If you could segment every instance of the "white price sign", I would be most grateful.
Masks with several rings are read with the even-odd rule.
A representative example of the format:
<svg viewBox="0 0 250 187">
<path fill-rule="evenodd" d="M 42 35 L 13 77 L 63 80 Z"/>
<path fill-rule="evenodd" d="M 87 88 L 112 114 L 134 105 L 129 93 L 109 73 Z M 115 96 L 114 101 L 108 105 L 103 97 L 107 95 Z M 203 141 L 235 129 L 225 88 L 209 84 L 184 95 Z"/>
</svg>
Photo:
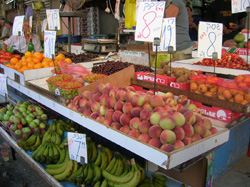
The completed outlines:
<svg viewBox="0 0 250 187">
<path fill-rule="evenodd" d="M 247 7 L 250 6 L 250 0 L 231 0 L 231 5 L 232 13 L 234 13 L 245 12 Z"/>
<path fill-rule="evenodd" d="M 71 160 L 74 160 L 80 163 L 81 159 L 81 157 L 84 157 L 85 159 L 85 163 L 88 163 L 87 152 L 86 136 L 85 134 L 81 134 L 68 132 L 67 135 L 68 133 L 67 139 L 68 137 L 68 145 L 69 155 Z"/>
<path fill-rule="evenodd" d="M 0 95 L 5 96 L 7 93 L 7 85 L 6 80 L 7 76 L 3 74 L 0 74 Z"/>
<path fill-rule="evenodd" d="M 49 30 L 60 30 L 60 22 L 59 9 L 47 9 L 46 11 L 48 23 L 48 26 Z"/>
<path fill-rule="evenodd" d="M 222 42 L 222 36 L 223 24 L 219 23 L 209 22 L 205 22 L 201 21 L 199 22 L 198 39 L 198 57 L 207 58 L 212 58 L 212 56 L 213 52 L 217 52 L 218 56 L 218 60 L 219 59 L 221 58 Z"/>
<path fill-rule="evenodd" d="M 153 42 L 154 38 L 156 37 L 160 37 L 162 24 L 163 16 L 165 8 L 165 1 L 161 1 L 157 2 L 149 2 L 151 3 L 145 2 L 141 2 L 139 7 L 138 16 L 140 19 L 137 20 L 136 30 L 135 35 L 135 40 L 138 41 L 144 41 Z"/>
<path fill-rule="evenodd" d="M 56 35 L 56 31 L 46 31 L 48 30 L 44 31 L 44 49 L 45 57 L 50 58 L 52 58 L 52 54 L 55 54 L 55 45 Z"/>
<path fill-rule="evenodd" d="M 24 18 L 24 14 L 23 16 L 16 16 L 14 19 L 13 27 L 12 34 L 13 35 L 18 35 L 19 30 L 20 31 L 22 35 L 22 30 Z"/>
<path fill-rule="evenodd" d="M 139 9 L 140 3 L 143 2 L 151 2 L 151 0 L 136 0 L 136 18 L 135 18 L 137 22 L 137 17 Z"/>
<path fill-rule="evenodd" d="M 157 51 L 168 51 L 169 46 L 172 46 L 175 51 L 176 49 L 176 18 L 174 17 L 170 17 L 172 18 L 165 18 L 163 19 L 163 23 L 161 32 L 160 43 L 160 47 L 159 45 Z M 156 47 L 154 45 L 153 47 L 153 51 L 155 51 Z"/>
</svg>

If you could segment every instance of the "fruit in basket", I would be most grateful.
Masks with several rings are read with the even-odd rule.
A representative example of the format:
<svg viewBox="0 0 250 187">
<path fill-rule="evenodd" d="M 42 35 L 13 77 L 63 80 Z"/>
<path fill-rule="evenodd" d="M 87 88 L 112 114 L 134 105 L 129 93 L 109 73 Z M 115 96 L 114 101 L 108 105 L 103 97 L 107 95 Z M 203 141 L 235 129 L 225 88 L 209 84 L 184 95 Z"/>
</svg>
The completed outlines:
<svg viewBox="0 0 250 187">
<path fill-rule="evenodd" d="M 106 75 L 100 74 L 90 74 L 88 75 L 83 77 L 83 80 L 90 83 L 93 82 L 98 81 L 96 80 L 104 79 L 102 78 L 106 77 Z"/>
<path fill-rule="evenodd" d="M 12 124 L 10 127 L 10 129 L 14 132 L 16 129 L 17 131 L 17 125 L 16 124 Z"/>
</svg>

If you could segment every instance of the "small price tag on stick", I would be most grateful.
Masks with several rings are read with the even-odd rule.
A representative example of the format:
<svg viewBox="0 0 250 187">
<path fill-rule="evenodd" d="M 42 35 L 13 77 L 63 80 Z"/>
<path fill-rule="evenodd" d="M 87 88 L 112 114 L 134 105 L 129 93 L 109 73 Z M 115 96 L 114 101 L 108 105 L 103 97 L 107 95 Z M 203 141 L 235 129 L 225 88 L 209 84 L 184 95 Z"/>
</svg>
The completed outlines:
<svg viewBox="0 0 250 187">
<path fill-rule="evenodd" d="M 87 152 L 86 135 L 84 134 L 74 133 L 68 132 L 68 147 L 70 159 L 73 160 L 78 161 L 76 162 L 81 163 L 81 157 L 83 157 L 85 161 L 85 163 L 88 163 Z"/>
<path fill-rule="evenodd" d="M 22 33 L 22 29 L 23 25 L 24 15 L 20 16 L 16 16 L 14 19 L 12 33 L 12 35 L 20 35 L 18 34 L 19 32 Z"/>
<path fill-rule="evenodd" d="M 55 45 L 56 35 L 56 31 L 44 31 L 44 49 L 45 57 L 50 58 L 52 58 L 52 55 L 55 55 Z"/>
<path fill-rule="evenodd" d="M 60 30 L 60 20 L 59 9 L 47 9 L 46 11 L 48 23 L 48 26 L 49 30 Z"/>
<path fill-rule="evenodd" d="M 200 21 L 199 23 L 198 38 L 198 57 L 207 58 L 212 58 L 213 53 L 216 52 L 217 52 L 217 56 L 219 60 L 221 58 L 222 44 L 222 36 L 223 24 L 219 23 L 209 22 L 204 22 Z"/>
</svg>

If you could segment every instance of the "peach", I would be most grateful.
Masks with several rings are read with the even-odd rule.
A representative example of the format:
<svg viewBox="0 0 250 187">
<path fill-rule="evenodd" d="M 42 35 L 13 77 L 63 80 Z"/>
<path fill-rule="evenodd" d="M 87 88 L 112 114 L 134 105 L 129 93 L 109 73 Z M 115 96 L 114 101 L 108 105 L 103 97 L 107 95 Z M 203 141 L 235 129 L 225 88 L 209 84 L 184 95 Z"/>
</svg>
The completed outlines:
<svg viewBox="0 0 250 187">
<path fill-rule="evenodd" d="M 152 91 L 148 91 L 147 90 L 146 95 L 153 96 L 154 94 L 154 92 Z"/>
<path fill-rule="evenodd" d="M 182 128 L 177 126 L 177 127 L 174 128 L 173 131 L 175 133 L 176 137 L 177 140 L 181 140 L 185 137 L 185 133 L 183 129 Z"/>
<path fill-rule="evenodd" d="M 140 136 L 140 132 L 136 129 L 131 129 L 133 130 L 129 130 L 131 131 L 127 134 L 130 136 L 135 137 L 133 138 L 138 138 Z"/>
<path fill-rule="evenodd" d="M 175 106 L 177 103 L 175 99 L 171 98 L 167 98 L 165 101 L 165 104 L 169 106 Z"/>
<path fill-rule="evenodd" d="M 172 109 L 178 112 L 183 108 L 183 105 L 179 104 L 174 105 L 176 106 L 172 106 Z M 167 104 L 166 106 L 168 106 Z"/>
<path fill-rule="evenodd" d="M 120 123 L 116 122 L 112 122 L 110 126 L 111 127 L 115 128 L 115 129 L 119 130 L 121 127 Z"/>
<path fill-rule="evenodd" d="M 165 144 L 161 146 L 160 149 L 167 152 L 170 152 L 176 149 L 175 148 L 173 145 L 169 144 Z"/>
<path fill-rule="evenodd" d="M 93 91 L 91 92 L 90 92 L 89 96 L 89 100 L 93 101 L 93 96 L 97 93 Z"/>
<path fill-rule="evenodd" d="M 145 102 L 143 106 L 142 105 L 142 109 L 148 108 L 149 109 L 153 110 L 153 107 L 149 104 L 151 103 Z"/>
<path fill-rule="evenodd" d="M 162 92 L 158 93 L 157 95 L 161 96 L 164 101 L 167 97 L 165 93 L 160 93 Z"/>
<path fill-rule="evenodd" d="M 90 109 L 86 109 L 86 107 L 83 114 L 86 116 L 90 116 L 92 112 L 91 111 Z"/>
<path fill-rule="evenodd" d="M 118 100 L 125 101 L 125 99 L 126 91 L 122 90 L 118 90 L 116 93 L 116 99 Z"/>
<path fill-rule="evenodd" d="M 180 140 L 176 140 L 173 144 L 174 148 L 176 149 L 180 149 L 180 148 L 185 146 L 185 144 Z"/>
<path fill-rule="evenodd" d="M 97 121 L 101 123 L 103 123 L 105 120 L 104 116 L 99 116 L 96 118 L 96 122 Z"/>
<path fill-rule="evenodd" d="M 140 118 L 136 117 L 135 117 L 131 119 L 129 123 L 130 128 L 133 129 L 139 129 L 139 126 L 141 122 Z"/>
<path fill-rule="evenodd" d="M 125 97 L 126 102 L 131 102 L 133 96 L 137 94 L 133 91 L 127 91 Z"/>
<path fill-rule="evenodd" d="M 207 130 L 210 130 L 212 128 L 212 124 L 211 120 L 207 118 L 203 118 L 202 121 L 202 122 L 205 126 Z"/>
<path fill-rule="evenodd" d="M 107 98 L 106 105 L 108 108 L 114 108 L 115 103 L 117 102 L 115 98 L 111 96 L 110 96 Z"/>
<path fill-rule="evenodd" d="M 205 133 L 202 137 L 203 138 L 205 138 L 212 135 L 212 132 L 211 131 L 207 129 Z"/>
<path fill-rule="evenodd" d="M 108 98 L 108 95 L 101 95 L 99 99 L 100 105 L 105 105 Z"/>
<path fill-rule="evenodd" d="M 151 126 L 151 125 L 148 121 L 142 120 L 144 121 L 141 121 L 139 125 L 139 129 L 140 133 L 148 133 L 149 129 Z"/>
<path fill-rule="evenodd" d="M 159 124 L 162 129 L 166 129 L 171 130 L 175 128 L 175 121 L 173 117 L 169 115 L 165 115 L 167 116 L 161 117 L 160 121 L 159 119 Z"/>
<path fill-rule="evenodd" d="M 78 110 L 78 112 L 82 113 L 83 115 L 85 108 L 83 107 L 79 107 Z"/>
<path fill-rule="evenodd" d="M 131 100 L 132 105 L 135 107 L 142 107 L 145 102 L 145 97 L 146 96 L 137 94 L 133 96 Z"/>
<path fill-rule="evenodd" d="M 105 86 L 106 87 L 114 88 L 113 87 L 111 83 L 106 83 Z"/>
<path fill-rule="evenodd" d="M 164 102 L 161 96 L 157 95 L 153 95 L 150 99 L 150 105 L 154 108 L 159 106 L 163 106 L 164 104 Z"/>
<path fill-rule="evenodd" d="M 96 91 L 100 93 L 102 93 L 102 92 L 105 87 L 106 86 L 102 83 L 98 83 L 96 87 Z"/>
<path fill-rule="evenodd" d="M 147 133 L 142 133 L 144 134 L 140 134 L 138 138 L 138 140 L 139 140 L 143 142 L 148 143 L 148 142 L 151 138 L 150 137 Z"/>
<path fill-rule="evenodd" d="M 158 148 L 160 148 L 162 145 L 159 139 L 157 138 L 153 138 L 149 140 L 148 143 L 148 144 Z"/>
<path fill-rule="evenodd" d="M 185 136 L 182 141 L 185 145 L 187 145 L 193 143 L 193 141 L 192 137 Z"/>
<path fill-rule="evenodd" d="M 71 109 L 77 112 L 79 108 L 79 106 L 75 106 Z"/>
<path fill-rule="evenodd" d="M 149 120 L 152 113 L 152 110 L 150 109 L 142 109 L 139 115 L 141 120 L 145 120 L 148 121 Z"/>
<path fill-rule="evenodd" d="M 140 113 L 142 109 L 141 107 L 134 107 L 131 111 L 131 116 L 134 117 L 140 117 Z"/>
<path fill-rule="evenodd" d="M 167 98 L 173 98 L 174 100 L 174 94 L 172 92 L 168 92 L 165 94 Z"/>
<path fill-rule="evenodd" d="M 186 136 L 187 136 L 191 137 L 194 133 L 194 129 L 192 125 L 188 123 L 185 123 L 182 127 L 183 131 L 184 129 L 185 135 Z"/>
<path fill-rule="evenodd" d="M 194 131 L 197 133 L 201 136 L 203 136 L 206 132 L 207 129 L 206 128 L 204 124 L 200 122 L 200 123 L 195 124 L 194 127 Z"/>
<path fill-rule="evenodd" d="M 184 107 L 180 109 L 179 112 L 183 114 L 188 111 L 188 109 Z"/>
<path fill-rule="evenodd" d="M 100 106 L 100 103 L 98 102 L 93 102 L 91 106 L 91 111 L 93 112 L 97 112 Z"/>
<path fill-rule="evenodd" d="M 122 111 L 123 105 L 124 105 L 123 101 L 119 100 L 115 103 L 114 108 L 114 110 L 117 111 Z"/>
<path fill-rule="evenodd" d="M 187 104 L 188 100 L 188 97 L 185 95 L 179 95 L 176 100 L 177 100 L 177 103 L 183 105 L 183 106 Z"/>
<path fill-rule="evenodd" d="M 110 120 L 112 120 L 112 116 L 114 112 L 114 110 L 112 109 L 108 109 L 105 114 L 105 119 Z"/>
<path fill-rule="evenodd" d="M 93 101 L 95 102 L 99 102 L 101 94 L 97 92 L 97 94 L 96 92 L 93 96 Z"/>
<path fill-rule="evenodd" d="M 151 96 L 150 96 L 146 94 L 144 94 L 145 99 L 145 103 L 149 103 L 150 101 Z"/>
<path fill-rule="evenodd" d="M 119 129 L 119 130 L 126 134 L 128 134 L 130 131 L 131 130 L 129 126 L 127 125 L 123 126 Z"/>
<path fill-rule="evenodd" d="M 122 126 L 127 125 L 129 125 L 131 118 L 132 118 L 130 114 L 126 113 L 123 113 L 120 117 L 120 123 Z"/>
<path fill-rule="evenodd" d="M 90 118 L 95 119 L 99 116 L 97 112 L 93 112 L 92 114 L 91 112 Z"/>
<path fill-rule="evenodd" d="M 109 87 L 105 87 L 102 92 L 102 95 L 109 95 L 109 94 L 112 89 Z"/>
<path fill-rule="evenodd" d="M 88 90 L 84 91 L 81 93 L 81 97 L 88 99 L 89 97 L 90 91 L 86 91 Z"/>
<path fill-rule="evenodd" d="M 196 109 L 198 107 L 194 104 L 189 104 L 187 108 L 188 108 L 189 111 L 192 111 Z"/>
<path fill-rule="evenodd" d="M 89 99 L 83 98 L 79 101 L 79 106 L 81 107 L 85 107 L 85 105 L 88 100 Z"/>
<path fill-rule="evenodd" d="M 97 113 L 100 115 L 105 116 L 106 113 L 108 109 L 106 106 L 102 105 L 101 105 L 98 110 Z"/>
<path fill-rule="evenodd" d="M 150 123 L 153 125 L 158 125 L 160 120 L 162 116 L 160 112 L 155 112 L 151 114 L 150 119 Z"/>
<path fill-rule="evenodd" d="M 202 121 L 202 115 L 200 113 L 194 112 L 194 114 L 196 118 L 196 122 L 194 123 L 198 123 Z"/>
<path fill-rule="evenodd" d="M 112 116 L 112 121 L 115 122 L 120 122 L 120 118 L 123 113 L 120 111 L 115 111 Z"/>
<path fill-rule="evenodd" d="M 112 121 L 107 119 L 105 119 L 103 123 L 104 125 L 109 126 L 111 125 Z"/>
<path fill-rule="evenodd" d="M 166 111 L 164 107 L 159 106 L 159 107 L 154 108 L 153 111 L 154 112 L 165 112 Z"/>
<path fill-rule="evenodd" d="M 174 132 L 170 130 L 166 130 L 168 129 L 164 130 L 163 130 L 160 135 L 160 140 L 162 144 L 171 144 L 175 142 L 176 140 L 176 136 Z"/>
<path fill-rule="evenodd" d="M 116 96 L 116 92 L 118 91 L 114 88 L 110 90 L 108 96 L 114 97 L 115 99 Z"/>
<path fill-rule="evenodd" d="M 132 108 L 133 110 L 133 105 L 129 102 L 128 102 L 124 104 L 122 109 L 123 113 L 126 113 L 131 114 Z"/>
<path fill-rule="evenodd" d="M 185 124 L 186 120 L 184 116 L 184 115 L 179 112 L 174 112 L 172 116 L 174 119 L 177 127 L 178 126 L 183 126 Z"/>
<path fill-rule="evenodd" d="M 188 123 L 192 125 L 196 122 L 196 118 L 193 112 L 192 111 L 188 111 L 184 113 L 185 121 Z"/>
<path fill-rule="evenodd" d="M 160 126 L 158 125 L 153 125 L 155 126 L 151 126 L 148 131 L 151 138 L 159 138 L 161 134 L 162 130 Z"/>
<path fill-rule="evenodd" d="M 127 86 L 126 89 L 128 91 L 135 91 L 134 87 L 130 86 Z"/>
<path fill-rule="evenodd" d="M 212 134 L 215 134 L 219 131 L 214 127 L 212 127 L 210 130 Z"/>
<path fill-rule="evenodd" d="M 93 100 L 88 100 L 90 101 L 87 101 L 85 105 L 85 109 L 91 109 L 91 106 L 93 102 L 91 101 Z"/>
<path fill-rule="evenodd" d="M 191 137 L 193 141 L 194 142 L 195 142 L 202 139 L 200 135 L 199 134 L 195 132 Z"/>
</svg>

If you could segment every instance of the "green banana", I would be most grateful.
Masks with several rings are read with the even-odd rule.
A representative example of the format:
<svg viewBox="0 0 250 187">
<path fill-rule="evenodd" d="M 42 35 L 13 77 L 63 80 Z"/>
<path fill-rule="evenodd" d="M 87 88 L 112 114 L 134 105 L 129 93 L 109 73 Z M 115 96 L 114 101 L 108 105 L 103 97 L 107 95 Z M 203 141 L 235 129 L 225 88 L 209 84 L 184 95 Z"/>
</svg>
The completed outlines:
<svg viewBox="0 0 250 187">
<path fill-rule="evenodd" d="M 161 180 L 157 179 L 155 180 L 153 180 L 153 185 L 156 187 L 164 187 L 165 186 L 165 182 Z"/>
<path fill-rule="evenodd" d="M 88 184 L 86 185 L 90 184 L 94 176 L 94 172 L 92 167 L 89 163 L 88 165 L 88 172 L 86 178 L 84 179 L 86 184 Z"/>
<path fill-rule="evenodd" d="M 64 164 L 70 160 L 69 158 L 69 154 L 67 154 L 66 153 L 65 158 L 62 163 L 58 164 L 51 164 L 47 165 L 46 169 L 47 168 L 50 169 L 54 169 L 62 167 Z"/>
<path fill-rule="evenodd" d="M 108 181 L 110 181 L 114 183 L 125 183 L 130 181 L 133 177 L 135 173 L 135 169 L 134 164 L 128 174 L 121 177 L 119 176 L 113 175 L 104 170 L 102 172 L 103 177 Z"/>
<path fill-rule="evenodd" d="M 60 135 L 55 132 L 55 143 L 56 145 L 60 145 L 61 143 L 61 139 Z"/>
<path fill-rule="evenodd" d="M 168 178 L 166 176 L 158 174 L 153 174 L 152 177 L 156 179 L 158 179 L 164 181 L 164 182 L 168 180 Z"/>
<path fill-rule="evenodd" d="M 88 171 L 88 164 L 86 164 L 82 167 L 84 167 L 83 170 L 83 178 L 85 179 L 87 177 Z"/>
<path fill-rule="evenodd" d="M 110 172 L 112 175 L 116 175 L 115 174 L 118 168 L 119 159 L 116 159 L 116 161 L 113 167 Z"/>
<path fill-rule="evenodd" d="M 102 183 L 100 187 L 108 187 L 108 181 L 105 179 Z"/>
<path fill-rule="evenodd" d="M 50 142 L 49 147 L 49 154 L 46 161 L 47 164 L 52 163 L 54 154 L 52 145 L 51 144 Z"/>
<path fill-rule="evenodd" d="M 73 161 L 73 169 L 71 173 L 66 179 L 67 180 L 69 180 L 76 172 L 78 168 L 78 163 L 75 161 Z"/>
<path fill-rule="evenodd" d="M 37 149 L 41 144 L 41 140 L 40 136 L 36 136 L 36 140 L 35 144 L 30 147 L 30 150 L 33 151 Z"/>
<path fill-rule="evenodd" d="M 37 154 L 37 153 L 47 144 L 43 143 L 35 150 L 37 151 L 33 152 L 34 153 L 30 156 L 34 159 L 35 159 Z"/>
<path fill-rule="evenodd" d="M 92 150 L 91 141 L 90 137 L 87 137 L 86 144 L 87 142 L 87 156 L 88 160 L 91 160 L 92 156 Z"/>
<path fill-rule="evenodd" d="M 101 185 L 101 181 L 97 181 L 94 185 L 93 187 L 100 187 Z"/>
<path fill-rule="evenodd" d="M 111 172 L 112 168 L 113 168 L 116 162 L 116 157 L 113 157 L 113 158 L 105 170 L 108 172 Z"/>
<path fill-rule="evenodd" d="M 58 160 L 60 156 L 60 155 L 57 148 L 56 149 L 56 145 L 53 143 L 51 143 L 51 144 L 53 151 L 53 161 L 55 164 Z"/>
<path fill-rule="evenodd" d="M 108 163 L 110 163 L 113 157 L 113 153 L 112 152 L 109 148 L 105 147 L 102 147 L 103 150 L 107 153 L 108 159 Z"/>
<path fill-rule="evenodd" d="M 37 134 L 35 133 L 32 135 L 26 140 L 24 141 L 28 144 L 25 145 L 30 146 L 31 146 L 35 144 L 37 138 Z"/>
<path fill-rule="evenodd" d="M 60 152 L 60 156 L 58 162 L 55 164 L 59 164 L 63 162 L 65 158 L 66 154 L 66 149 L 62 149 Z"/>
<path fill-rule="evenodd" d="M 50 134 L 50 131 L 46 131 L 43 136 L 42 142 L 44 143 L 47 139 Z"/>
<path fill-rule="evenodd" d="M 45 149 L 47 145 L 48 144 L 43 144 L 42 148 L 38 151 L 40 152 L 37 152 L 36 156 L 35 154 L 35 160 L 39 161 L 41 156 L 45 150 Z"/>
<path fill-rule="evenodd" d="M 101 170 L 98 166 L 94 165 L 93 166 L 93 170 L 94 174 L 93 181 L 95 183 L 101 179 L 102 174 Z"/>
<path fill-rule="evenodd" d="M 73 183 L 77 182 L 76 181 L 77 176 L 79 176 L 83 171 L 83 167 L 82 166 L 80 167 L 79 168 L 70 178 L 69 181 Z"/>
<path fill-rule="evenodd" d="M 61 166 L 63 167 L 55 168 L 47 168 L 45 169 L 47 173 L 49 173 L 51 175 L 57 175 L 63 173 L 67 168 L 68 164 L 70 161 L 66 162 Z"/>
<path fill-rule="evenodd" d="M 97 148 L 94 142 L 92 141 L 91 140 L 91 145 L 92 155 L 90 161 L 91 162 L 95 162 L 96 158 L 97 160 L 98 153 Z"/>
<path fill-rule="evenodd" d="M 43 154 L 41 155 L 40 159 L 40 163 L 45 163 L 47 157 L 49 152 L 49 149 L 47 145 L 46 146 L 46 147 Z"/>
<path fill-rule="evenodd" d="M 150 183 L 143 183 L 138 186 L 139 187 L 153 187 L 155 186 Z"/>
<path fill-rule="evenodd" d="M 55 175 L 54 174 L 54 178 L 59 181 L 61 181 L 65 179 L 69 176 L 71 171 L 72 171 L 73 167 L 73 162 L 74 161 L 70 160 L 67 165 L 65 170 L 63 170 L 65 171 L 59 174 Z"/>
<path fill-rule="evenodd" d="M 81 175 L 77 176 L 76 180 L 76 184 L 77 186 L 81 186 L 83 182 L 83 178 L 84 180 L 83 175 L 84 174 L 79 174 Z"/>
<path fill-rule="evenodd" d="M 60 145 L 59 147 L 62 149 L 66 146 L 64 144 L 68 143 L 68 141 L 67 136 Z"/>
<path fill-rule="evenodd" d="M 132 178 L 130 181 L 123 183 L 114 183 L 114 187 L 129 187 L 127 186 L 132 187 L 136 187 L 136 186 L 140 181 L 141 173 L 139 169 L 137 167 L 134 160 L 131 162 L 135 170 Z"/>
<path fill-rule="evenodd" d="M 136 163 L 137 167 L 140 171 L 141 173 L 141 177 L 140 182 L 144 181 L 144 180 L 146 176 L 145 169 L 140 166 L 140 165 Z"/>
<path fill-rule="evenodd" d="M 124 173 L 123 171 L 122 175 L 119 176 L 122 177 L 128 174 L 129 172 L 132 168 L 129 168 L 131 167 L 127 164 L 124 166 L 126 167 Z"/>
<path fill-rule="evenodd" d="M 56 132 L 51 132 L 52 136 L 51 134 L 51 142 L 55 143 L 56 141 Z"/>
<path fill-rule="evenodd" d="M 115 174 L 116 176 L 120 176 L 123 172 L 124 170 L 123 165 L 124 167 L 123 162 L 124 161 L 120 158 L 119 157 L 117 169 Z"/>
<path fill-rule="evenodd" d="M 95 165 L 100 166 L 102 161 L 102 158 L 101 151 L 99 151 L 97 158 L 94 163 Z"/>
<path fill-rule="evenodd" d="M 102 170 L 106 169 L 106 167 L 107 167 L 109 163 L 108 160 L 108 156 L 106 152 L 101 150 L 101 154 L 102 158 L 100 168 Z"/>
</svg>

